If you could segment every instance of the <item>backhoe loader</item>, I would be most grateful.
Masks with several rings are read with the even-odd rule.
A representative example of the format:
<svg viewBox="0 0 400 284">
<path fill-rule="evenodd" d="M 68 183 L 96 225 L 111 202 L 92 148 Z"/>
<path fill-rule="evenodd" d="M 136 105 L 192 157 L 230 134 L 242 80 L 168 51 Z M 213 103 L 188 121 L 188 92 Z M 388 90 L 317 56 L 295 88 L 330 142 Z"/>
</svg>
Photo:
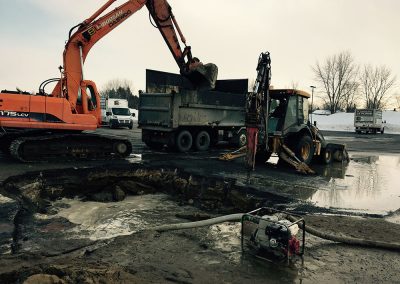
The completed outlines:
<svg viewBox="0 0 400 284">
<path fill-rule="evenodd" d="M 318 160 L 326 164 L 336 161 L 343 162 L 348 161 L 348 155 L 344 145 L 340 144 L 328 143 L 316 126 L 312 125 L 309 121 L 308 116 L 309 109 L 308 100 L 310 96 L 307 92 L 293 89 L 274 89 L 270 87 L 271 73 L 271 61 L 269 52 L 265 52 L 260 55 L 257 65 L 257 77 L 252 92 L 248 93 L 246 100 L 246 115 L 245 120 L 247 136 L 247 146 L 238 151 L 223 155 L 221 159 L 228 160 L 246 155 L 246 166 L 254 170 L 256 162 L 265 163 L 274 152 L 280 159 L 302 173 L 314 173 L 309 166 L 312 160 Z"/>
</svg>

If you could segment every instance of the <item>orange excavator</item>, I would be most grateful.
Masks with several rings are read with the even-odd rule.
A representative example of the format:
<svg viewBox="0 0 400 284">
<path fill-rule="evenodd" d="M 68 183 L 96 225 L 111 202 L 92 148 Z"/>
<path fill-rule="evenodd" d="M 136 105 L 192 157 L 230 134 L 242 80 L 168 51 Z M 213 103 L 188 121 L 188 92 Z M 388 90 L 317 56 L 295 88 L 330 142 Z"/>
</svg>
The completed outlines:
<svg viewBox="0 0 400 284">
<path fill-rule="evenodd" d="M 105 11 L 117 0 L 109 0 L 90 17 L 81 23 L 71 28 L 63 55 L 63 66 L 59 67 L 61 77 L 49 79 L 40 84 L 39 92 L 35 94 L 19 91 L 11 91 L 3 90 L 0 94 L 0 149 L 9 153 L 14 157 L 22 161 L 44 160 L 63 156 L 75 158 L 96 158 L 110 155 L 124 157 L 128 156 L 132 151 L 132 145 L 128 140 L 79 132 L 86 130 L 94 130 L 101 125 L 100 97 L 95 83 L 84 78 L 84 62 L 93 45 L 143 7 L 146 6 L 151 17 L 150 21 L 161 33 L 183 75 L 187 76 L 192 82 L 195 87 L 209 85 L 211 89 L 216 79 L 217 69 L 215 65 L 208 63 L 208 69 L 198 62 L 198 58 L 192 58 L 191 47 L 186 45 L 186 41 L 173 14 L 170 6 L 166 0 L 130 0 L 110 11 Z M 56 85 L 50 94 L 45 91 L 45 87 L 51 83 Z M 180 42 L 184 43 L 184 49 L 180 47 Z"/>
</svg>

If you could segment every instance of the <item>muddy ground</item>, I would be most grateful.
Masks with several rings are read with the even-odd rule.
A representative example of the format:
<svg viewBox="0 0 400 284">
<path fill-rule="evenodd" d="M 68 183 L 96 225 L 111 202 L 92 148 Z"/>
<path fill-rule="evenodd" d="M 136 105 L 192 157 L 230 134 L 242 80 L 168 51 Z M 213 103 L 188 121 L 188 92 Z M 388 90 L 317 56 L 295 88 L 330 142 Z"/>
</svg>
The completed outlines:
<svg viewBox="0 0 400 284">
<path fill-rule="evenodd" d="M 32 165 L 20 165 L 4 159 L 0 163 L 2 179 L 0 201 L 2 205 L 0 215 L 0 283 L 105 283 L 319 283 L 396 283 L 400 278 L 400 252 L 394 250 L 343 245 L 306 234 L 304 258 L 295 258 L 288 264 L 281 260 L 268 261 L 241 251 L 241 223 L 227 223 L 187 230 L 160 232 L 145 229 L 158 225 L 184 222 L 232 213 L 245 212 L 264 206 L 305 214 L 306 225 L 336 235 L 396 243 L 400 238 L 399 212 L 390 207 L 377 211 L 373 205 L 364 210 L 357 208 L 350 211 L 343 207 L 317 207 L 309 203 L 320 190 L 347 178 L 349 170 L 343 172 L 340 168 L 318 169 L 318 175 L 310 177 L 301 176 L 289 169 L 282 169 L 271 163 L 258 169 L 249 176 L 240 162 L 222 163 L 215 159 L 223 148 L 204 154 L 193 153 L 177 155 L 166 151 L 153 152 L 141 145 L 138 131 L 111 130 L 119 135 L 130 135 L 135 147 L 143 155 L 131 157 L 128 161 L 92 161 L 71 165 L 59 163 Z M 365 147 L 378 146 L 373 152 L 397 157 L 397 136 L 362 136 L 358 142 L 351 136 L 334 133 L 331 140 L 348 141 L 351 155 L 368 156 Z M 371 194 L 355 187 L 358 198 Z M 338 198 L 350 190 L 338 190 L 333 197 Z M 365 165 L 353 160 L 351 167 Z M 16 176 L 28 170 L 37 172 Z M 383 141 L 387 142 L 384 152 L 381 148 Z"/>
</svg>

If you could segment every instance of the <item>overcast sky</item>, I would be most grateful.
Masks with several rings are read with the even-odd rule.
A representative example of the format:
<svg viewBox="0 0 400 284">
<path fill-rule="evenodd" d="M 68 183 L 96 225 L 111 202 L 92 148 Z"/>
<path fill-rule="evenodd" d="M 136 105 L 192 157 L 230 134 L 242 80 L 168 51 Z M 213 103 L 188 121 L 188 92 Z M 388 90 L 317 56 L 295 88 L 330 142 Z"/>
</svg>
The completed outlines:
<svg viewBox="0 0 400 284">
<path fill-rule="evenodd" d="M 260 51 L 270 51 L 272 61 L 272 83 L 275 88 L 296 86 L 310 92 L 309 86 L 316 84 L 311 68 L 317 61 L 346 50 L 351 52 L 359 64 L 387 65 L 400 80 L 400 1 L 396 0 L 199 0 L 168 0 L 181 28 L 192 48 L 193 55 L 198 57 L 205 63 L 211 62 L 218 65 L 220 79 L 247 78 L 253 79 L 256 75 L 255 68 Z M 69 29 L 73 26 L 87 18 L 107 0 L 0 0 L 0 89 L 13 89 L 17 86 L 23 90 L 36 91 L 41 81 L 59 75 L 57 67 L 62 64 L 62 54 Z M 100 89 L 110 80 L 117 78 L 130 80 L 136 90 L 145 88 L 145 68 L 174 72 L 179 71 L 159 32 L 149 22 L 147 9 L 143 8 L 95 45 L 89 54 L 85 66 L 85 77 L 96 82 Z M 399 83 L 395 91 L 400 92 Z M 125 1 L 116 1 L 119 5 Z"/>
</svg>

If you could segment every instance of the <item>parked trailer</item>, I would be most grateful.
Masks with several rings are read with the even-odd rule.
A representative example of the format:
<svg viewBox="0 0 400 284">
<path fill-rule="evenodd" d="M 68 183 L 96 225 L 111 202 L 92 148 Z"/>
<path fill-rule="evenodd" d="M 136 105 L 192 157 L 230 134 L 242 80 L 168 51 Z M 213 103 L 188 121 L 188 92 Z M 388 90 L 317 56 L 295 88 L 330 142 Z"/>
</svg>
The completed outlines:
<svg viewBox="0 0 400 284">
<path fill-rule="evenodd" d="M 362 133 L 360 132 L 370 133 L 370 132 L 375 134 L 378 132 L 384 133 L 384 123 L 382 119 L 382 112 L 381 110 L 373 109 L 358 109 L 355 111 L 354 120 L 354 125 L 356 133 Z"/>
<path fill-rule="evenodd" d="M 151 148 L 161 148 L 167 146 L 181 152 L 185 152 L 193 148 L 199 151 L 204 151 L 221 141 L 233 142 L 238 146 L 246 146 L 245 111 L 245 100 L 248 89 L 248 79 L 232 80 L 218 80 L 214 90 L 194 90 L 190 82 L 181 75 L 152 70 L 146 70 L 146 92 L 139 93 L 139 112 L 138 127 L 142 129 L 142 141 Z"/>
</svg>

